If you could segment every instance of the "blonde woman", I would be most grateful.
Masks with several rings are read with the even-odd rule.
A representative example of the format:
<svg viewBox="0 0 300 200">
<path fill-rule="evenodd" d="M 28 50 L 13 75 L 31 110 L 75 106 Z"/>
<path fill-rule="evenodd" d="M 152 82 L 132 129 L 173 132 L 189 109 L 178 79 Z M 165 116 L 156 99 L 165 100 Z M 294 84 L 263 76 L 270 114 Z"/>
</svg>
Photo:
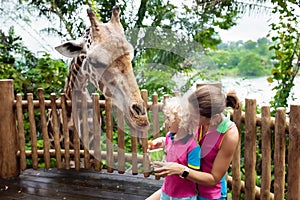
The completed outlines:
<svg viewBox="0 0 300 200">
<path fill-rule="evenodd" d="M 189 110 L 192 116 L 192 119 L 198 119 L 198 127 L 195 133 L 195 135 L 201 147 L 201 166 L 200 171 L 191 169 L 188 172 L 185 178 L 198 184 L 198 200 L 223 200 L 227 198 L 227 188 L 225 176 L 231 162 L 239 140 L 239 134 L 234 122 L 224 115 L 225 108 L 230 107 L 237 109 L 239 106 L 239 102 L 237 97 L 234 92 L 230 92 L 226 95 L 222 93 L 222 89 L 220 84 L 204 84 L 197 86 L 196 90 L 189 96 Z M 156 175 L 164 177 L 175 176 L 180 176 L 184 173 L 186 173 L 186 167 L 183 165 L 176 162 L 168 162 L 164 163 L 159 163 L 155 169 Z M 152 200 L 159 199 L 160 191 L 158 191 L 148 198 Z"/>
</svg>

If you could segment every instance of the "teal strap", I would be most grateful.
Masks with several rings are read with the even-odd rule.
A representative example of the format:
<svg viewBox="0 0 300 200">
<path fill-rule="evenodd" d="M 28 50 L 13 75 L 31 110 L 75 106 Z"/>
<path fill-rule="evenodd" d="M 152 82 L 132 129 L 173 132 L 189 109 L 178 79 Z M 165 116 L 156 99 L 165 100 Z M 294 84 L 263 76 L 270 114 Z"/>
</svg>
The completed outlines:
<svg viewBox="0 0 300 200">
<path fill-rule="evenodd" d="M 225 119 L 218 125 L 216 130 L 220 133 L 222 134 L 226 133 L 226 132 L 230 126 L 234 124 L 235 123 L 231 121 L 229 117 L 225 117 L 227 118 L 223 118 Z"/>
</svg>

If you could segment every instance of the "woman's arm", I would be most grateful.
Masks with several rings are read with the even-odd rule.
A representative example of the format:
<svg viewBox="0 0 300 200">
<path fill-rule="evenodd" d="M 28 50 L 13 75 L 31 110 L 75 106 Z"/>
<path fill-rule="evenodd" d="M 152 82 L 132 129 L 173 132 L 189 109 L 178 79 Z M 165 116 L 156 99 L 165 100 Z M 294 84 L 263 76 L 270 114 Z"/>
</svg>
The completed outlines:
<svg viewBox="0 0 300 200">
<path fill-rule="evenodd" d="M 238 128 L 234 127 L 229 130 L 224 137 L 221 147 L 215 159 L 211 173 L 202 172 L 190 169 L 187 179 L 200 184 L 213 186 L 220 182 L 221 179 L 224 175 L 228 169 L 231 162 L 239 140 Z M 155 171 L 158 176 L 181 175 L 185 168 L 186 167 L 182 165 L 177 163 L 170 162 L 172 163 L 158 163 L 155 167 Z"/>
<path fill-rule="evenodd" d="M 238 131 L 236 126 L 228 130 L 228 131 L 224 137 L 224 138 L 219 151 L 215 159 L 212 169 L 211 173 L 200 172 L 189 170 L 192 171 L 187 178 L 189 178 L 188 179 L 201 184 L 213 186 L 219 183 L 221 179 L 227 171 L 230 165 L 239 140 L 239 136 Z"/>
</svg>

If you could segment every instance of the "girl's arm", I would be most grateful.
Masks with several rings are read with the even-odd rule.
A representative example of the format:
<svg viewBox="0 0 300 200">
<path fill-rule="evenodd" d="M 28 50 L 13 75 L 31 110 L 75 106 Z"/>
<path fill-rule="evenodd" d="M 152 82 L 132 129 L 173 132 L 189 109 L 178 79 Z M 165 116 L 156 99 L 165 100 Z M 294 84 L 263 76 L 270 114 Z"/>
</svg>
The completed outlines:
<svg viewBox="0 0 300 200">
<path fill-rule="evenodd" d="M 215 159 L 211 173 L 202 172 L 191 169 L 189 170 L 189 174 L 187 177 L 187 179 L 200 184 L 205 185 L 214 186 L 219 183 L 221 179 L 224 175 L 228 169 L 231 162 L 238 143 L 239 139 L 238 131 L 236 127 L 234 127 L 229 130 L 224 137 L 221 147 Z M 155 167 L 156 175 L 160 176 L 177 175 L 181 175 L 186 167 L 177 163 L 170 162 L 168 163 L 158 163 Z"/>
<path fill-rule="evenodd" d="M 151 141 L 148 141 L 148 149 L 151 150 L 159 148 L 163 148 L 165 145 L 165 137 L 159 137 Z"/>
</svg>

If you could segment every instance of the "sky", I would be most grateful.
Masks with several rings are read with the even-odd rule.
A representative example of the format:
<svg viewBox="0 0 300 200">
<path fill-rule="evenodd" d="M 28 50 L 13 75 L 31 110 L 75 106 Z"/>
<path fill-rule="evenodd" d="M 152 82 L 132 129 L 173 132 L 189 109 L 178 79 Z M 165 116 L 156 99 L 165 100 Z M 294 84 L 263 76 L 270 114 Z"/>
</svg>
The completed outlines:
<svg viewBox="0 0 300 200">
<path fill-rule="evenodd" d="M 30 47 L 33 52 L 41 53 L 45 51 L 49 52 L 51 55 L 58 56 L 53 47 L 58 45 L 61 43 L 60 38 L 48 36 L 43 36 L 37 31 L 43 28 L 45 28 L 52 25 L 40 19 L 33 19 L 34 23 L 33 22 L 34 26 L 30 26 L 21 20 L 17 21 L 13 21 L 14 18 L 4 19 L 8 14 L 3 12 L 3 18 L 1 15 L 0 24 L 0 28 L 6 30 L 13 24 L 17 35 L 21 35 L 23 37 L 23 41 L 25 45 Z M 244 41 L 251 40 L 255 41 L 260 38 L 265 37 L 268 33 L 269 28 L 268 25 L 270 22 L 270 16 L 267 16 L 267 14 L 259 13 L 261 14 L 252 14 L 250 17 L 247 13 L 240 19 L 237 21 L 237 25 L 228 30 L 219 30 L 220 36 L 224 43 L 225 42 L 242 40 Z M 0 6 L 4 6 L 3 1 Z"/>
<path fill-rule="evenodd" d="M 257 15 L 245 15 L 240 19 L 237 21 L 237 25 L 228 30 L 220 30 L 219 34 L 223 42 L 235 41 L 242 40 L 244 41 L 251 40 L 255 41 L 260 38 L 265 37 L 268 33 L 269 29 L 269 25 L 271 22 L 271 17 L 263 14 L 259 14 Z"/>
<path fill-rule="evenodd" d="M 255 41 L 260 38 L 265 37 L 266 37 L 269 32 L 270 28 L 269 25 L 273 22 L 275 22 L 274 14 L 271 14 L 272 9 L 273 5 L 269 2 L 262 4 L 266 7 L 261 10 L 262 11 L 251 12 L 253 13 L 246 12 L 241 18 L 237 20 L 237 25 L 233 27 L 232 27 L 228 30 L 219 30 L 220 36 L 223 42 L 236 41 L 241 40 L 246 41 L 250 40 Z M 250 0 L 244 0 L 245 3 L 249 1 Z"/>
<path fill-rule="evenodd" d="M 224 42 L 243 40 L 244 41 L 251 40 L 255 41 L 261 37 L 265 37 L 268 33 L 269 28 L 268 25 L 270 22 L 270 17 L 265 15 L 258 15 L 250 16 L 246 15 L 237 21 L 237 25 L 233 27 L 228 30 L 219 30 L 219 33 L 222 40 Z M 18 34 L 22 35 L 24 43 L 34 47 L 33 48 L 37 51 L 42 50 L 42 49 L 51 50 L 51 45 L 49 42 L 45 44 L 45 40 L 51 40 L 54 44 L 60 42 L 58 38 L 54 38 L 50 36 L 46 38 L 41 36 L 41 34 L 32 30 L 36 27 L 30 27 L 24 28 L 25 25 L 19 26 L 16 23 L 15 30 Z M 41 26 L 46 25 L 36 20 L 36 26 L 40 28 Z"/>
</svg>

